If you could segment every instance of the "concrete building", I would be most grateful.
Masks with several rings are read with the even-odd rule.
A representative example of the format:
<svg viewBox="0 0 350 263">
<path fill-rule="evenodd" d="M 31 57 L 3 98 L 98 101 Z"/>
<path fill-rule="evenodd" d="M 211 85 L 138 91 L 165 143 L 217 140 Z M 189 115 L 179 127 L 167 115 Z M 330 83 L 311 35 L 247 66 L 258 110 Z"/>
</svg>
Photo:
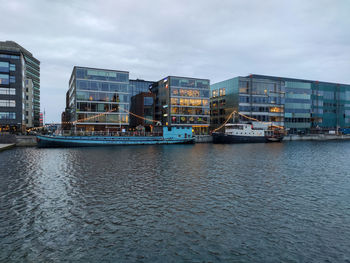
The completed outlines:
<svg viewBox="0 0 350 263">
<path fill-rule="evenodd" d="M 39 126 L 40 102 L 40 62 L 27 50 L 13 41 L 7 41 L 3 42 L 0 42 L 0 131 L 20 132 L 24 132 L 26 128 L 37 127 Z"/>
<path fill-rule="evenodd" d="M 209 134 L 210 114 L 209 102 L 210 82 L 208 79 L 202 79 L 183 77 L 169 76 L 152 85 L 151 91 L 156 94 L 155 113 L 155 118 L 164 125 L 171 126 L 192 126 L 194 134 Z"/>
</svg>

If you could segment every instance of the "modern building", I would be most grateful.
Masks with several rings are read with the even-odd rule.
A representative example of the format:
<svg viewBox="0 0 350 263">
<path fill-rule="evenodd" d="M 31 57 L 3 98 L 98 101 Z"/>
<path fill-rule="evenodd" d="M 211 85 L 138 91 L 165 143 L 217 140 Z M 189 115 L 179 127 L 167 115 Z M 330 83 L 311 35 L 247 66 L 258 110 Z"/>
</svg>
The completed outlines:
<svg viewBox="0 0 350 263">
<path fill-rule="evenodd" d="M 144 127 L 145 127 L 146 131 L 151 131 L 153 126 L 156 124 L 155 121 L 155 94 L 150 92 L 143 92 L 141 93 L 136 95 L 132 97 L 131 96 L 130 122 L 130 126 L 131 128 L 135 128 L 140 125 Z"/>
<path fill-rule="evenodd" d="M 251 121 L 250 117 L 271 125 L 282 126 L 290 133 L 300 133 L 321 132 L 350 126 L 350 85 L 299 79 L 260 75 L 250 75 L 246 77 L 238 77 L 216 83 L 211 86 L 211 122 L 212 128 L 216 128 L 223 124 L 234 110 L 239 112 L 241 121 Z"/>
<path fill-rule="evenodd" d="M 23 115 L 27 116 L 26 117 L 26 124 L 27 128 L 35 127 L 34 126 L 34 87 L 33 80 L 31 79 L 26 79 L 25 82 L 25 94 L 26 98 L 25 101 L 25 106 L 23 109 Z"/>
<path fill-rule="evenodd" d="M 130 102 L 129 79 L 129 72 L 124 71 L 101 69 L 74 66 L 69 83 L 68 97 L 66 109 L 66 118 L 69 117 L 69 121 L 72 122 L 72 126 L 75 130 L 84 131 L 121 131 L 129 126 L 129 110 Z"/>
<path fill-rule="evenodd" d="M 210 114 L 209 102 L 210 86 L 210 81 L 207 79 L 202 79 L 183 77 L 169 76 L 152 85 L 151 91 L 156 94 L 155 111 L 155 118 L 163 124 L 170 127 L 173 126 L 192 126 L 194 134 L 209 134 Z"/>
<path fill-rule="evenodd" d="M 251 75 L 246 77 L 238 77 L 227 80 L 211 85 L 211 123 L 213 128 L 216 128 L 223 124 L 233 111 L 239 112 L 241 115 L 237 116 L 242 122 L 256 120 L 264 122 L 268 122 L 272 125 L 279 126 L 284 126 L 284 82 L 279 80 L 260 78 L 254 75 Z"/>
<path fill-rule="evenodd" d="M 26 128 L 37 127 L 39 126 L 40 113 L 40 61 L 33 57 L 32 53 L 13 41 L 7 41 L 3 42 L 0 42 L 0 131 L 24 132 Z"/>
<path fill-rule="evenodd" d="M 140 79 L 132 80 L 130 78 L 129 83 L 129 89 L 131 97 L 132 97 L 138 94 L 146 92 L 146 93 L 150 92 L 150 89 L 155 82 L 153 81 L 148 81 Z"/>
</svg>

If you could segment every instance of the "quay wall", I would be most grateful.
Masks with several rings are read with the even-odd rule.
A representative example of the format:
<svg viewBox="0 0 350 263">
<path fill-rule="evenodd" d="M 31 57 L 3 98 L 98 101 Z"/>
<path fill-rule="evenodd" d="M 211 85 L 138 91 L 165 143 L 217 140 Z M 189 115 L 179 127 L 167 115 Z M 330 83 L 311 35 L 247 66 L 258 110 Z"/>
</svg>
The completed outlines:
<svg viewBox="0 0 350 263">
<path fill-rule="evenodd" d="M 16 146 L 23 147 L 32 147 L 37 145 L 36 138 L 35 136 L 16 136 Z"/>
<path fill-rule="evenodd" d="M 15 144 L 13 143 L 9 144 L 0 144 L 0 152 L 3 151 L 4 151 L 11 148 L 15 146 Z"/>
<path fill-rule="evenodd" d="M 334 135 L 322 134 L 319 134 L 315 135 L 288 135 L 284 137 L 283 141 L 308 141 L 313 140 L 317 141 L 336 140 L 350 140 L 350 135 Z"/>
<path fill-rule="evenodd" d="M 16 143 L 16 136 L 13 134 L 0 134 L 0 144 L 9 144 Z"/>
<path fill-rule="evenodd" d="M 212 143 L 213 139 L 211 135 L 195 135 L 195 142 L 198 143 Z"/>
</svg>

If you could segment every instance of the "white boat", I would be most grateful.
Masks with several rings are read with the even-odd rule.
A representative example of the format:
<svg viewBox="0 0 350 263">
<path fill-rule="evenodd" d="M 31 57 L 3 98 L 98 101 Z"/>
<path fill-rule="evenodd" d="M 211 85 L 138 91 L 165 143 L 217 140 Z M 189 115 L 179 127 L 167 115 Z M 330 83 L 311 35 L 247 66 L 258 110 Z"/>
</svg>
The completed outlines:
<svg viewBox="0 0 350 263">
<path fill-rule="evenodd" d="M 213 133 L 213 143 L 218 143 L 216 144 L 222 143 L 226 144 L 235 143 L 254 143 L 277 142 L 281 142 L 284 136 L 284 134 L 281 130 L 277 129 L 272 129 L 256 128 L 251 124 L 225 124 L 225 132 L 217 132 Z"/>
</svg>

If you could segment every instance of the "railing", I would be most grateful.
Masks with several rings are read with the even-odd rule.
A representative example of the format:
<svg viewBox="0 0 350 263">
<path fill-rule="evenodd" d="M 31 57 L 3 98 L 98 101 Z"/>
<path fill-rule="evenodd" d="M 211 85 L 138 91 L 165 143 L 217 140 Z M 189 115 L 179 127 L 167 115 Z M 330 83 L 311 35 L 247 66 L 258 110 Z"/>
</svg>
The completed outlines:
<svg viewBox="0 0 350 263">
<path fill-rule="evenodd" d="M 114 132 L 98 131 L 79 131 L 73 132 L 75 131 L 62 131 L 58 134 L 56 135 L 71 136 L 126 136 L 130 137 L 151 136 L 155 137 L 158 136 L 163 136 L 163 133 L 150 132 L 134 131 L 130 131 L 122 132 L 118 131 Z"/>
</svg>

